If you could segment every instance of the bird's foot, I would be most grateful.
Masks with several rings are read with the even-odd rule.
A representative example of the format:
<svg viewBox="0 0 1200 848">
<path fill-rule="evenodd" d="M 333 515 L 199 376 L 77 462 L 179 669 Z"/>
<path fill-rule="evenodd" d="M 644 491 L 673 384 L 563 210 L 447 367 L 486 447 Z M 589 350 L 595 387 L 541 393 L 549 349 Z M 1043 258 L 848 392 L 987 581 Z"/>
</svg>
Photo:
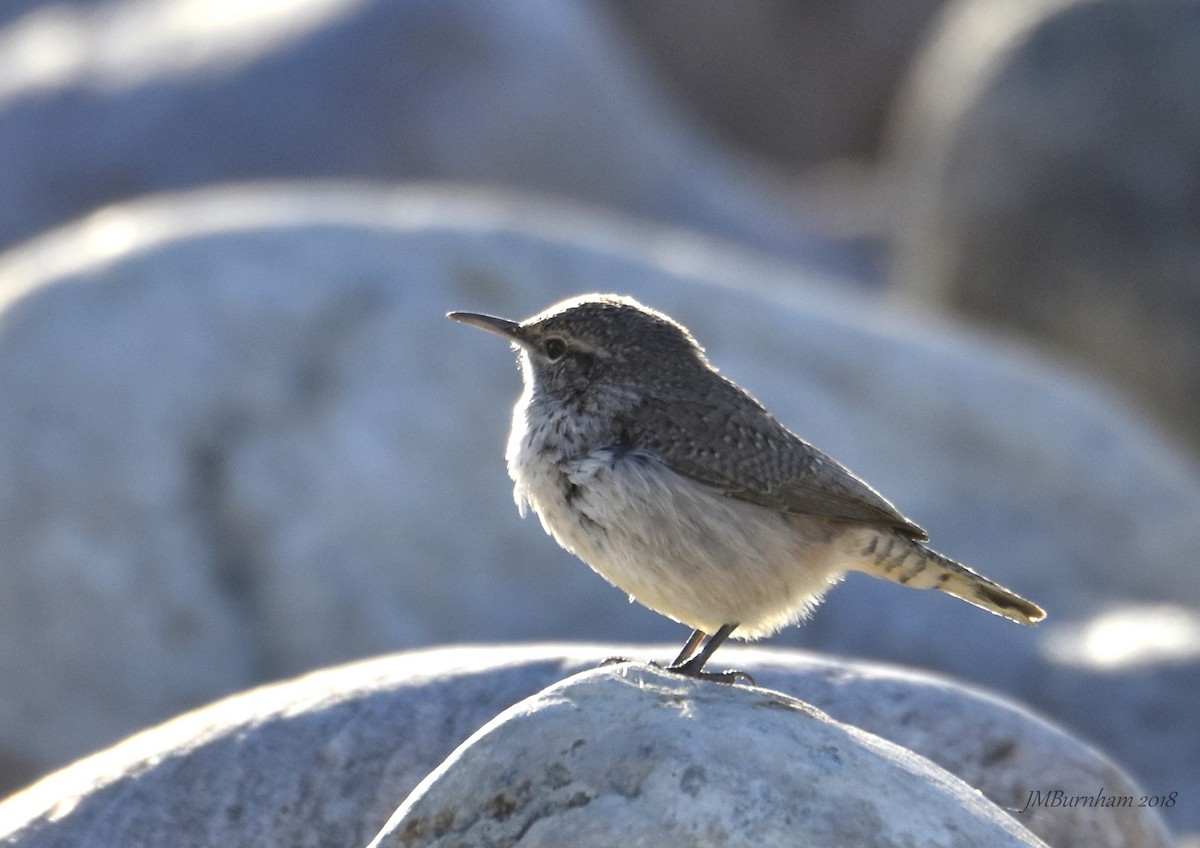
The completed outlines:
<svg viewBox="0 0 1200 848">
<path fill-rule="evenodd" d="M 601 661 L 597 667 L 600 668 L 616 665 L 634 663 L 642 663 L 658 669 L 664 668 L 663 664 L 653 661 L 641 661 L 623 657 L 610 657 Z"/>
<path fill-rule="evenodd" d="M 657 662 L 650 661 L 645 663 L 654 668 L 663 669 L 670 672 L 697 679 L 733 685 L 737 684 L 741 680 L 750 686 L 757 686 L 755 680 L 749 673 L 739 670 L 726 670 L 722 672 L 708 672 L 697 666 L 691 661 L 675 665 L 665 666 Z M 597 667 L 600 668 L 615 665 L 630 663 L 636 661 L 623 657 L 609 657 L 600 662 Z"/>
<path fill-rule="evenodd" d="M 722 672 L 711 672 L 703 671 L 701 666 L 695 664 L 694 659 L 680 664 L 668 666 L 666 670 L 681 675 L 698 679 L 731 685 L 737 684 L 741 678 L 748 686 L 757 686 L 756 681 L 749 673 L 739 670 L 726 670 Z"/>
</svg>

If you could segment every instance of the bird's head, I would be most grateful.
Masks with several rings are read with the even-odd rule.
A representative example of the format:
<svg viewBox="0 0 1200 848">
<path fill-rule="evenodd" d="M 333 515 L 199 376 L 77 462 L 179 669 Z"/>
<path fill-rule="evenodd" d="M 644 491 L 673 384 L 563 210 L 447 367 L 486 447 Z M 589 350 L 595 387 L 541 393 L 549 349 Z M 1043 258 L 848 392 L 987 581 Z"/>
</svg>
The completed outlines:
<svg viewBox="0 0 1200 848">
<path fill-rule="evenodd" d="M 533 393 L 564 402 L 591 394 L 640 397 L 709 367 L 699 346 L 684 327 L 665 315 L 622 296 L 591 294 L 565 300 L 521 322 L 476 313 L 450 312 L 447 317 L 491 332 L 509 340 L 520 353 L 524 380 Z"/>
</svg>

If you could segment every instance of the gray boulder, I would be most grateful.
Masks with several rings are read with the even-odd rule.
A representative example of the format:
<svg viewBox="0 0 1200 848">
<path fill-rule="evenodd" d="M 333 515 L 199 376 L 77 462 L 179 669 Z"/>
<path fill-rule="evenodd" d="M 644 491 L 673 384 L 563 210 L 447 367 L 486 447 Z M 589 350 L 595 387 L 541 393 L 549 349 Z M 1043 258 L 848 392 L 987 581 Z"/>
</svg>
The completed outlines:
<svg viewBox="0 0 1200 848">
<path fill-rule="evenodd" d="M 946 0 L 850 0 L 824 5 L 774 0 L 744 0 L 735 4 L 698 0 L 660 0 L 651 4 L 632 0 L 604 0 L 604 5 L 617 15 L 663 77 L 702 120 L 717 128 L 721 136 L 757 156 L 794 167 L 875 156 L 885 126 L 888 109 L 929 21 Z"/>
<path fill-rule="evenodd" d="M 951 5 L 909 80 L 906 95 L 897 106 L 891 148 L 896 195 L 894 285 L 910 296 L 1022 332 L 1117 381 L 1126 393 L 1149 403 L 1195 445 L 1200 443 L 1200 312 L 1197 284 L 1200 252 L 1200 108 L 1194 84 L 1200 77 L 1200 3 L 1189 0 L 1142 2 L 1138 0 L 960 0 Z"/>
<path fill-rule="evenodd" d="M 629 666 L 597 670 L 572 677 L 521 702 L 481 728 L 413 791 L 369 848 L 398 848 L 405 845 L 451 846 L 493 844 L 537 846 L 647 844 L 670 846 L 794 846 L 801 832 L 806 846 L 1022 846 L 1045 845 L 966 785 L 908 751 L 834 721 L 804 703 L 775 692 L 685 680 L 659 669 Z"/>
<path fill-rule="evenodd" d="M 816 252 L 838 263 L 749 171 L 696 130 L 638 62 L 602 11 L 587 2 L 554 0 L 363 0 L 335 3 L 319 0 L 261 5 L 207 18 L 179 12 L 175 0 L 116 0 L 105 3 L 43 3 L 0 28 L 0 65 L 10 70 L 0 82 L 0 246 L 8 246 L 41 230 L 118 200 L 149 192 L 239 180 L 315 177 L 466 182 L 518 187 L 614 208 L 793 255 Z M 54 61 L 32 60 L 42 50 Z"/>
<path fill-rule="evenodd" d="M 766 262 L 696 238 L 534 202 L 463 194 L 309 186 L 210 191 L 112 208 L 0 260 L 0 556 L 7 586 L 0 598 L 0 762 L 13 765 L 9 785 L 221 694 L 351 658 L 441 642 L 555 639 L 683 641 L 685 629 L 635 606 L 552 543 L 534 521 L 518 521 L 502 459 L 509 410 L 520 385 L 510 354 L 494 339 L 442 319 L 456 307 L 523 317 L 570 293 L 599 290 L 627 292 L 690 325 L 721 370 L 753 390 L 782 420 L 865 476 L 931 532 L 937 546 L 1044 605 L 1051 619 L 1037 630 L 1022 628 L 945 597 L 851 575 L 806 624 L 774 639 L 938 669 L 1023 698 L 1119 756 L 1157 794 L 1195 786 L 1193 750 L 1177 740 L 1200 738 L 1186 685 L 1196 656 L 1145 653 L 1118 669 L 1067 661 L 1049 647 L 1085 638 L 1090 623 L 1122 603 L 1157 604 L 1186 618 L 1200 606 L 1191 557 L 1200 546 L 1200 487 L 1188 463 L 1153 440 L 1127 411 L 1048 362 L 893 312 L 880 298 L 840 294 L 809 268 Z M 1168 811 L 1179 820 L 1198 814 L 1193 805 Z"/>
<path fill-rule="evenodd" d="M 140 734 L 49 777 L 0 804 L 0 841 L 15 848 L 142 846 L 362 846 L 370 840 L 406 796 L 464 740 L 501 711 L 617 652 L 640 658 L 669 648 L 598 645 L 569 647 L 528 645 L 437 649 L 386 657 L 323 671 L 235 696 Z M 1170 842 L 1155 811 L 1136 807 L 1032 806 L 1022 813 L 1030 791 L 1062 789 L 1072 795 L 1103 791 L 1120 798 L 1139 791 L 1115 766 L 1091 748 L 1007 701 L 945 680 L 907 670 L 782 651 L 730 647 L 722 659 L 754 674 L 760 686 L 800 698 L 834 717 L 903 747 L 890 749 L 901 764 L 927 757 L 990 799 L 989 822 L 1000 808 L 1055 848 L 1165 848 Z M 691 786 L 702 799 L 720 773 L 756 757 L 772 757 L 779 742 L 751 743 L 724 719 L 718 725 L 740 749 L 714 757 L 713 768 L 675 785 L 680 796 Z M 770 694 L 707 683 L 694 689 L 722 700 L 762 700 L 767 709 L 732 705 L 734 725 L 766 712 L 809 722 L 810 713 L 773 708 Z M 603 759 L 606 745 L 617 746 L 653 708 L 638 707 L 637 719 L 617 715 L 601 740 L 587 747 L 588 756 Z M 675 702 L 673 718 L 703 734 L 686 699 Z M 890 803 L 908 790 L 896 785 L 879 789 L 880 803 Z M 865 734 L 842 729 L 840 740 L 860 740 Z M 838 803 L 823 789 L 813 803 Z M 809 761 L 835 770 L 832 756 Z M 639 666 L 610 674 L 650 674 Z M 506 780 L 502 789 L 517 791 L 521 781 Z M 831 786 L 824 774 L 816 787 Z"/>
</svg>

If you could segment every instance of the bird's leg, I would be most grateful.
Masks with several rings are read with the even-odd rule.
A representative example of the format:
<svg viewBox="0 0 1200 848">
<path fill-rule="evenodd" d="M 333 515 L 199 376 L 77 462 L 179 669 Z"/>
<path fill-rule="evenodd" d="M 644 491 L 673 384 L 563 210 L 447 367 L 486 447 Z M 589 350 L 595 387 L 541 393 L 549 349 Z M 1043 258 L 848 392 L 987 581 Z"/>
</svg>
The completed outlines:
<svg viewBox="0 0 1200 848">
<path fill-rule="evenodd" d="M 692 632 L 680 653 L 671 664 L 672 668 L 680 665 L 694 654 L 706 635 L 703 631 L 697 629 Z M 631 661 L 624 657 L 610 657 L 600 663 L 600 667 L 617 664 L 622 664 Z M 650 665 L 660 667 L 658 663 L 652 661 Z"/>
<path fill-rule="evenodd" d="M 704 666 L 715 651 L 727 638 L 737 626 L 737 624 L 725 624 L 710 636 L 699 653 L 694 656 L 696 644 L 705 635 L 701 630 L 696 630 L 689 639 L 680 655 L 668 669 L 679 673 L 692 676 L 699 676 L 703 671 Z"/>
<path fill-rule="evenodd" d="M 689 639 L 679 657 L 668 669 L 669 671 L 696 678 L 731 684 L 735 683 L 739 677 L 746 679 L 751 685 L 755 685 L 753 678 L 745 672 L 730 670 L 718 673 L 703 672 L 703 669 L 708 660 L 716 650 L 739 625 L 735 623 L 723 625 L 710 636 L 698 654 L 691 656 L 695 651 L 696 645 L 705 634 L 697 629 Z"/>
<path fill-rule="evenodd" d="M 695 629 L 689 637 L 679 654 L 671 664 L 672 668 L 679 666 L 689 659 L 694 654 L 706 635 L 701 629 Z"/>
<path fill-rule="evenodd" d="M 739 678 L 743 678 L 751 685 L 756 685 L 754 680 L 746 671 L 728 670 L 720 673 L 703 671 L 704 666 L 715 651 L 737 627 L 737 623 L 724 625 L 711 635 L 698 654 L 696 652 L 707 634 L 699 629 L 695 629 L 689 637 L 679 654 L 666 670 L 695 678 L 730 684 L 736 683 Z M 601 666 L 628 662 L 626 658 L 613 657 L 602 662 Z M 652 662 L 653 667 L 659 665 Z"/>
</svg>

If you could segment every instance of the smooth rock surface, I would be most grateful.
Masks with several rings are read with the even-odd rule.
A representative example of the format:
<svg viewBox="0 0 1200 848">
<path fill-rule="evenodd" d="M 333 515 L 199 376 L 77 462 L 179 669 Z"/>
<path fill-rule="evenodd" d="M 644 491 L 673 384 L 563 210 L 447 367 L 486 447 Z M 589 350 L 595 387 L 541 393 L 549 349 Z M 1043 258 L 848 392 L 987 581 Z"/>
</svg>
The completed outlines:
<svg viewBox="0 0 1200 848">
<path fill-rule="evenodd" d="M 365 845 L 418 783 L 472 733 L 503 710 L 574 673 L 596 666 L 597 658 L 619 654 L 643 659 L 670 652 L 673 646 L 529 645 L 426 650 L 352 664 L 238 695 L 152 729 L 51 776 L 0 805 L 0 843 L 22 848 L 142 846 L 274 846 L 335 848 Z M 1091 748 L 1009 702 L 949 681 L 899 668 L 827 658 L 802 652 L 729 647 L 721 650 L 724 662 L 751 671 L 761 686 L 798 697 L 835 717 L 913 750 L 955 774 L 1056 848 L 1165 848 L 1170 842 L 1155 811 L 1135 808 L 1043 807 L 1019 813 L 1032 789 L 1062 789 L 1073 794 L 1104 789 L 1115 796 L 1138 791 L 1114 765 Z"/>
<path fill-rule="evenodd" d="M 1015 328 L 1116 381 L 1131 395 L 1148 402 L 1196 446 L 1200 446 L 1200 359 L 1200 156 L 1200 104 L 1193 81 L 1200 78 L 1200 4 L 1191 0 L 959 0 L 949 6 L 894 113 L 892 169 L 897 182 L 893 285 L 924 302 L 970 314 L 991 325 Z"/>
<path fill-rule="evenodd" d="M 155 191 L 234 181 L 308 177 L 446 181 L 520 187 L 682 225 L 794 256 L 818 253 L 838 263 L 772 195 L 772 191 L 685 118 L 596 5 L 578 0 L 308 0 L 247 0 L 215 8 L 185 0 L 112 0 L 102 3 L 45 2 L 6 19 L 0 34 L 0 247 L 109 203 Z"/>
<path fill-rule="evenodd" d="M 685 629 L 631 604 L 515 512 L 501 455 L 519 377 L 503 342 L 443 320 L 448 308 L 525 316 L 566 295 L 598 290 L 628 293 L 688 324 L 724 373 L 752 389 L 785 423 L 855 469 L 931 532 L 935 545 L 1046 606 L 1051 619 L 1038 629 L 1021 628 L 942 595 L 850 576 L 806 624 L 774 639 L 939 669 L 1027 700 L 1111 751 L 1157 793 L 1195 786 L 1194 749 L 1177 740 L 1199 738 L 1186 650 L 1103 670 L 1047 653 L 1116 605 L 1165 604 L 1185 617 L 1200 606 L 1192 559 L 1200 544 L 1200 487 L 1189 464 L 1153 439 L 1123 407 L 1045 361 L 898 313 L 881 299 L 837 293 L 808 268 L 768 263 L 701 240 L 556 206 L 478 195 L 322 187 L 216 190 L 113 208 L 0 259 L 0 549 L 7 591 L 0 593 L 0 752 L 11 785 L 195 704 L 256 683 L 383 651 L 461 640 L 600 639 L 683 641 Z M 1167 811 L 1184 821 L 1200 812 L 1195 805 Z"/>
<path fill-rule="evenodd" d="M 498 844 L 527 846 L 648 844 L 668 846 L 795 846 L 799 833 L 810 846 L 1022 846 L 1044 845 L 965 784 L 908 751 L 833 720 L 808 705 L 775 692 L 687 680 L 647 665 L 600 668 L 565 680 L 510 708 L 473 735 L 413 791 L 369 848 Z"/>
</svg>

